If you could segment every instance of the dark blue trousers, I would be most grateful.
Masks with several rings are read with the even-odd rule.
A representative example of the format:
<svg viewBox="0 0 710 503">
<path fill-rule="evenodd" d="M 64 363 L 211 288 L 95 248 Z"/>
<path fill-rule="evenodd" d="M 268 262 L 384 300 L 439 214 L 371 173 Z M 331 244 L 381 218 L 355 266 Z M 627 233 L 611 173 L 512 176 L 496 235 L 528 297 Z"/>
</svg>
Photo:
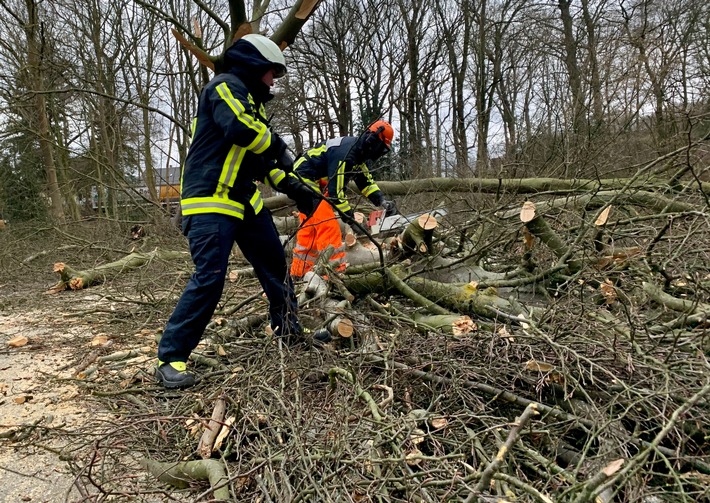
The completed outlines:
<svg viewBox="0 0 710 503">
<path fill-rule="evenodd" d="M 291 279 L 287 269 L 285 254 L 270 213 L 264 208 L 256 215 L 248 209 L 244 220 L 216 213 L 192 215 L 183 217 L 183 233 L 187 236 L 195 270 L 165 328 L 158 349 L 158 359 L 164 362 L 187 361 L 190 354 L 198 344 L 213 314 L 222 295 L 228 262 L 233 244 L 237 244 L 245 257 L 251 264 L 270 304 L 269 311 L 271 326 L 277 336 L 299 335 L 301 331 L 297 316 L 297 303 Z"/>
</svg>

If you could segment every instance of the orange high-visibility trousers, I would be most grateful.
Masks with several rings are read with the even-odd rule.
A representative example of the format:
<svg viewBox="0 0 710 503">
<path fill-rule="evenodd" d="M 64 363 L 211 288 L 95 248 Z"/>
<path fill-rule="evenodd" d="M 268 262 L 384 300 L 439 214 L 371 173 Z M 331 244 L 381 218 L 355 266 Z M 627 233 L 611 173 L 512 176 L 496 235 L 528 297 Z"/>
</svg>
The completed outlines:
<svg viewBox="0 0 710 503">
<path fill-rule="evenodd" d="M 339 272 L 344 271 L 346 266 L 345 259 L 345 250 L 340 229 L 339 223 L 330 204 L 323 199 L 310 217 L 300 212 L 299 217 L 301 224 L 296 235 L 296 242 L 293 252 L 293 256 L 290 273 L 294 277 L 302 277 L 306 272 L 311 271 L 322 252 L 329 246 L 333 247 L 334 251 L 330 258 L 330 264 L 333 269 Z"/>
</svg>

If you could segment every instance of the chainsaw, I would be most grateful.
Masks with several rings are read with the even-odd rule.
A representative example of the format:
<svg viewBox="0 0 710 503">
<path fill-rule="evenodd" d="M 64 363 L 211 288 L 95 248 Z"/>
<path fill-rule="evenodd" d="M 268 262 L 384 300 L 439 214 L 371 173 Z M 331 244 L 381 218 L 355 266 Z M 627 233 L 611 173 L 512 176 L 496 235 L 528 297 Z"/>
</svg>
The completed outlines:
<svg viewBox="0 0 710 503">
<path fill-rule="evenodd" d="M 371 234 L 374 235 L 394 234 L 402 231 L 408 225 L 422 215 L 426 213 L 437 218 L 445 216 L 447 213 L 446 209 L 439 208 L 405 215 L 399 214 L 389 216 L 385 216 L 385 210 L 378 210 L 370 212 L 367 221 L 367 225 Z"/>
</svg>

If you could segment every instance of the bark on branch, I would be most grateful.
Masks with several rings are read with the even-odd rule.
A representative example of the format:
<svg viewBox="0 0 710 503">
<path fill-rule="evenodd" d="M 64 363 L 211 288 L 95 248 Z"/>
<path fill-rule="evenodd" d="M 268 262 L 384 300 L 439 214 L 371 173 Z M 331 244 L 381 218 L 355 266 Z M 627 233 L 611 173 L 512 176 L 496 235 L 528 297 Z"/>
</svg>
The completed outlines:
<svg viewBox="0 0 710 503">
<path fill-rule="evenodd" d="M 148 459 L 144 459 L 139 462 L 150 473 L 163 482 L 178 488 L 188 488 L 190 481 L 203 480 L 208 480 L 213 490 L 214 499 L 220 501 L 230 501 L 230 493 L 224 464 L 218 460 L 208 459 L 176 463 L 162 462 Z"/>
<path fill-rule="evenodd" d="M 107 279 L 117 276 L 121 273 L 139 268 L 156 259 L 165 260 L 172 260 L 180 258 L 189 258 L 189 252 L 165 251 L 157 249 L 148 253 L 133 252 L 120 260 L 82 271 L 78 271 L 61 262 L 55 263 L 53 270 L 60 275 L 60 280 L 49 292 L 57 292 L 69 289 L 78 290 L 101 283 Z"/>
</svg>

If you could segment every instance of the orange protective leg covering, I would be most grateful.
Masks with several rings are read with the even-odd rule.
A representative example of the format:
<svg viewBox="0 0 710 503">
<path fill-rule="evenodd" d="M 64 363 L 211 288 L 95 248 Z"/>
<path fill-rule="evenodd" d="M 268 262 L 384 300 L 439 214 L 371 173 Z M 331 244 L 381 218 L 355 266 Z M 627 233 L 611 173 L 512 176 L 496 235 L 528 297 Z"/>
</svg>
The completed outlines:
<svg viewBox="0 0 710 503">
<path fill-rule="evenodd" d="M 321 201 L 310 218 L 303 214 L 298 215 L 301 223 L 296 235 L 296 244 L 293 251 L 293 258 L 290 271 L 292 276 L 301 277 L 307 272 L 312 270 L 319 256 L 328 246 L 332 246 L 335 250 L 330 259 L 331 266 L 337 271 L 341 272 L 346 268 L 344 247 L 339 224 L 331 206 L 327 201 Z"/>
</svg>

